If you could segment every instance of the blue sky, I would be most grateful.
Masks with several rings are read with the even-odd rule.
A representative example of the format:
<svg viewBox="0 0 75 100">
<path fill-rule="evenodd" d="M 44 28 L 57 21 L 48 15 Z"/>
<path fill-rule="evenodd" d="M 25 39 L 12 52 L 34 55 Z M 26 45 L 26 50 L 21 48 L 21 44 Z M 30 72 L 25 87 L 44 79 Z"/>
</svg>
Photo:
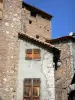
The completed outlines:
<svg viewBox="0 0 75 100">
<path fill-rule="evenodd" d="M 52 19 L 52 38 L 55 38 L 68 35 L 70 32 L 75 32 L 75 0 L 23 0 L 26 2 L 44 11 L 48 13 L 49 14 L 53 15 L 54 17 Z"/>
</svg>

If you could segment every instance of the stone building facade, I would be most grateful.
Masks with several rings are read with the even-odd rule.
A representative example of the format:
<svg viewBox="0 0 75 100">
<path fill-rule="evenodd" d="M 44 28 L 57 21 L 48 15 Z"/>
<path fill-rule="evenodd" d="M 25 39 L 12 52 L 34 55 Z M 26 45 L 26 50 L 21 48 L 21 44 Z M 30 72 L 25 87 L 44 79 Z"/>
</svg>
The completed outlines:
<svg viewBox="0 0 75 100">
<path fill-rule="evenodd" d="M 23 27 L 22 27 L 24 32 L 27 34 L 28 34 L 36 38 L 38 38 L 42 40 L 43 41 L 47 40 L 45 39 L 50 39 L 51 37 L 51 21 L 52 15 L 50 15 L 34 7 L 27 4 L 28 3 L 23 2 L 22 5 L 22 21 Z"/>
<path fill-rule="evenodd" d="M 60 56 L 61 66 L 57 68 L 56 67 L 55 74 L 55 86 L 56 100 L 69 100 L 69 97 L 70 91 L 71 93 L 74 89 L 75 91 L 75 88 L 73 88 L 73 90 L 72 90 L 71 86 L 74 84 L 75 84 L 75 83 L 73 83 L 72 83 L 73 77 L 75 77 L 74 75 L 75 71 L 75 38 L 72 36 L 65 36 L 63 37 L 62 37 L 55 39 L 47 41 L 48 42 L 54 45 L 56 46 L 54 47 L 56 47 L 61 51 Z M 71 100 L 73 100 L 75 99 L 75 96 L 74 99 L 71 98 Z"/>
<path fill-rule="evenodd" d="M 30 78 L 31 80 L 32 78 L 32 83 L 35 78 L 38 79 L 40 79 L 40 98 L 38 99 L 43 100 L 67 100 L 69 96 L 73 91 L 74 95 L 75 93 L 72 88 L 74 84 L 73 78 L 75 78 L 74 74 L 75 72 L 75 41 L 74 37 L 70 36 L 63 37 L 56 39 L 50 40 L 51 38 L 51 21 L 52 15 L 50 15 L 26 3 L 21 0 L 0 0 L 0 100 L 27 100 L 25 99 L 24 98 L 24 93 L 25 93 L 23 89 L 24 79 Z M 25 51 L 28 49 L 34 49 L 38 49 L 41 51 L 40 55 L 41 59 L 39 60 L 26 60 L 25 57 Z M 59 61 L 59 57 L 60 57 L 61 65 L 60 67 L 57 67 L 57 62 Z M 55 69 L 55 77 L 54 74 L 54 67 Z M 28 55 L 32 56 L 30 54 L 26 54 Z M 61 55 L 60 53 L 61 50 Z"/>
<path fill-rule="evenodd" d="M 37 99 L 37 97 L 34 99 L 31 100 L 55 100 L 55 83 L 54 74 L 53 59 L 53 55 L 54 57 L 53 52 L 54 50 L 58 52 L 57 53 L 59 52 L 56 48 L 51 46 L 52 45 L 46 44 L 36 39 L 25 34 L 25 35 L 20 33 L 19 35 L 20 49 L 19 60 L 18 75 L 17 93 L 17 97 L 16 100 L 23 100 L 23 87 L 23 83 L 24 79 L 29 78 L 35 79 L 36 78 L 40 78 L 40 98 L 38 97 Z M 40 59 L 34 60 L 36 59 L 30 60 L 25 59 L 25 55 L 24 55 L 26 50 L 29 49 L 35 49 L 33 48 L 38 49 L 40 49 Z M 24 99 L 25 100 L 30 100 L 28 99 Z M 26 96 L 24 97 L 25 98 L 26 98 Z"/>
<path fill-rule="evenodd" d="M 24 34 L 29 34 L 29 37 L 31 32 L 31 36 L 35 38 L 36 36 L 36 39 L 33 43 L 36 41 L 41 47 L 40 48 L 42 52 L 43 50 L 42 58 L 43 59 L 36 64 L 40 67 L 38 67 L 38 72 L 40 76 L 37 76 L 35 73 L 35 77 L 39 77 L 40 79 L 42 76 L 42 80 L 44 80 L 42 83 L 42 85 L 45 85 L 45 87 L 46 88 L 42 88 L 41 93 L 42 91 L 41 98 L 43 100 L 55 100 L 54 91 L 54 78 L 53 58 L 53 54 L 56 54 L 59 50 L 57 49 L 53 46 L 48 43 L 41 41 L 45 41 L 44 37 L 45 38 L 52 37 L 50 36 L 51 32 L 51 22 L 49 23 L 50 19 L 51 21 L 52 16 L 42 11 L 31 6 L 28 6 L 28 4 L 23 3 L 22 0 L 0 0 L 1 3 L 3 4 L 2 15 L 0 22 L 0 100 L 18 100 L 23 99 L 22 96 L 23 96 L 22 92 L 23 92 L 22 85 L 23 79 L 25 74 L 21 72 L 23 71 L 22 70 L 18 70 L 23 66 L 19 66 L 22 65 L 22 61 L 20 57 L 21 57 L 21 52 L 22 54 L 22 58 L 24 54 L 20 51 L 22 46 L 23 50 L 24 53 L 24 49 L 26 49 L 26 47 L 24 47 L 25 44 L 29 46 L 33 45 L 33 47 L 35 47 L 39 48 L 39 46 L 35 45 L 34 45 L 29 42 L 25 42 L 27 41 L 26 39 L 24 43 L 21 39 L 19 42 L 18 33 L 20 32 Z M 33 8 L 36 14 L 37 12 L 37 16 L 35 17 L 34 18 L 34 14 L 31 15 L 33 15 L 31 18 L 30 13 L 30 12 Z M 32 67 L 31 64 L 34 66 L 36 62 L 36 61 L 31 63 L 29 61 L 28 66 L 29 65 L 28 69 L 31 68 L 30 71 L 32 71 Z M 26 64 L 24 67 L 24 63 L 23 61 L 23 65 L 24 71 L 26 68 Z M 48 53 L 46 48 L 50 49 Z M 52 90 L 51 91 L 51 86 L 53 86 Z M 36 72 L 36 70 L 33 70 L 33 72 Z M 50 78 L 50 75 L 53 75 L 52 77 Z M 44 92 L 43 91 L 44 89 L 47 90 Z M 47 54 L 49 55 L 46 59 Z M 20 84 L 21 82 L 21 88 L 20 86 L 19 82 Z M 44 97 L 47 96 L 48 96 L 48 98 Z M 43 48 L 42 50 L 42 46 L 43 44 Z M 46 62 L 46 60 L 50 60 L 48 61 Z M 31 77 L 33 76 L 31 73 Z M 51 83 L 49 85 L 49 83 L 50 81 Z M 52 83 L 51 81 L 51 79 L 52 78 Z M 25 62 L 27 63 L 26 60 Z M 43 73 L 44 70 L 44 75 Z M 48 72 L 49 74 L 46 73 Z M 50 31 L 50 35 L 49 33 Z M 38 40 L 39 38 L 39 42 Z M 46 65 L 46 69 L 45 66 Z M 43 69 L 45 68 L 45 70 Z M 23 74 L 23 78 L 22 76 Z M 44 78 L 45 76 L 45 80 Z M 20 90 L 21 89 L 22 89 L 21 91 Z M 21 94 L 19 93 L 21 92 Z M 24 62 L 24 59 L 23 60 Z M 29 64 L 30 63 L 30 66 Z M 47 63 L 47 66 L 46 64 Z M 51 69 L 53 70 L 50 70 Z M 18 90 L 19 89 L 19 92 Z M 46 92 L 46 95 L 45 93 Z"/>
</svg>

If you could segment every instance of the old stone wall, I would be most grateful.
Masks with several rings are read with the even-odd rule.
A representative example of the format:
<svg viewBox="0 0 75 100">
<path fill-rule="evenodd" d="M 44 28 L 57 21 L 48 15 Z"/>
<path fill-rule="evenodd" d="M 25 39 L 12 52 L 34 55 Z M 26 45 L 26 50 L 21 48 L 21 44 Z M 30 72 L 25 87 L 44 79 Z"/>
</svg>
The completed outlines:
<svg viewBox="0 0 75 100">
<path fill-rule="evenodd" d="M 75 41 L 73 41 L 72 44 L 72 60 L 73 64 L 71 65 L 73 65 L 73 69 L 72 70 L 74 76 L 75 70 Z M 72 75 L 72 77 L 73 77 L 73 76 Z"/>
<path fill-rule="evenodd" d="M 24 31 L 24 32 L 33 36 L 36 37 L 36 35 L 40 35 L 40 39 L 43 40 L 45 39 L 42 37 L 49 38 L 50 38 L 51 32 L 51 24 L 48 19 L 43 18 L 39 15 L 37 14 L 36 18 L 30 16 L 30 10 L 29 12 L 26 8 L 22 9 L 22 0 L 3 0 L 3 13 L 2 17 L 0 21 L 0 100 L 20 100 L 16 98 L 17 93 L 16 88 L 18 83 L 17 82 L 19 81 L 16 81 L 18 77 L 17 75 L 18 73 L 18 69 L 19 52 L 19 47 L 18 36 L 18 32 Z M 51 63 L 48 64 L 48 66 L 46 66 L 46 72 L 44 72 L 44 76 L 47 83 L 44 84 L 48 86 L 45 87 L 47 91 L 48 97 L 47 96 L 41 97 L 46 99 L 44 100 L 49 100 L 47 99 L 51 98 L 51 100 L 54 100 L 54 80 L 53 77 L 55 76 L 51 76 L 54 70 L 52 66 L 52 55 L 50 55 L 51 58 L 49 60 Z M 42 71 L 42 75 L 44 70 L 46 64 L 45 60 L 47 60 L 47 55 L 46 53 L 45 58 L 45 59 L 40 63 L 44 65 L 41 67 L 40 71 Z M 50 84 L 50 83 L 53 78 L 53 83 Z M 43 91 L 44 89 L 42 91 L 43 95 L 44 95 Z M 23 67 L 21 66 L 19 66 L 19 67 Z M 49 74 L 46 73 L 48 72 Z M 50 77 L 50 81 L 49 79 Z M 51 87 L 52 85 L 53 87 Z M 52 90 L 52 94 L 51 92 Z"/>
<path fill-rule="evenodd" d="M 41 82 L 40 89 L 40 100 L 55 100 L 55 89 L 54 84 L 55 86 L 54 78 L 54 74 L 53 59 L 53 54 L 45 49 L 35 45 L 30 42 L 28 42 L 25 40 L 26 41 L 20 40 L 20 46 L 19 61 L 19 65 L 18 74 L 18 78 L 17 93 L 17 99 L 15 100 L 22 100 L 23 98 L 23 83 L 25 78 L 40 78 Z M 40 59 L 38 60 L 26 60 L 25 57 L 25 53 L 26 49 L 34 49 L 34 48 L 36 49 L 40 49 L 41 53 L 40 51 Z"/>
<path fill-rule="evenodd" d="M 18 62 L 18 53 L 19 49 L 18 44 L 19 46 L 18 41 L 18 32 L 21 31 L 21 4 L 20 0 L 3 0 L 3 16 L 1 20 L 0 21 L 0 100 L 17 100 L 15 99 L 16 91 L 16 84 L 17 72 L 18 64 L 17 66 Z"/>
<path fill-rule="evenodd" d="M 72 64 L 71 60 L 72 58 L 71 53 L 72 49 L 71 46 L 72 48 L 72 43 L 69 41 L 64 41 L 62 42 L 56 42 L 54 45 L 61 50 L 60 57 L 61 62 L 61 66 L 56 69 L 58 70 L 55 70 L 55 86 L 56 100 L 67 100 L 68 96 L 69 88 L 68 88 L 70 84 L 72 77 Z"/>
<path fill-rule="evenodd" d="M 23 26 L 23 30 L 25 33 L 30 35 L 36 38 L 36 35 L 39 35 L 39 39 L 43 40 L 44 42 L 46 37 L 47 38 L 49 38 L 47 39 L 51 38 L 51 21 L 48 19 L 42 17 L 42 15 L 36 14 L 36 17 L 35 17 L 31 15 L 31 11 L 26 8 L 23 8 L 22 11 L 22 20 Z"/>
</svg>

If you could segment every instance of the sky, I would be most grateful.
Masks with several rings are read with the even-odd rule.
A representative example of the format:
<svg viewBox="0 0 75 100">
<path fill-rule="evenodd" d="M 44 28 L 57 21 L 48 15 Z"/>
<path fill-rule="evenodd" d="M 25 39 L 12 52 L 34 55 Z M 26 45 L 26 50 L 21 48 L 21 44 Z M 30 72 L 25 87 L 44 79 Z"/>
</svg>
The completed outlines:
<svg viewBox="0 0 75 100">
<path fill-rule="evenodd" d="M 52 38 L 56 38 L 64 36 L 69 35 L 70 32 L 75 32 L 75 0 L 24 0 L 25 2 L 38 8 L 48 13 L 49 14 L 53 15 L 52 22 Z"/>
</svg>

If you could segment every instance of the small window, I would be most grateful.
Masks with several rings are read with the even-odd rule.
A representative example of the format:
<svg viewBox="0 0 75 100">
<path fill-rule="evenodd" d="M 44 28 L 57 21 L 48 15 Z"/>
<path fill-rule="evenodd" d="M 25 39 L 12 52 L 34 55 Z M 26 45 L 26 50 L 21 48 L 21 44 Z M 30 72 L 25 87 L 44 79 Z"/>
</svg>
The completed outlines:
<svg viewBox="0 0 75 100">
<path fill-rule="evenodd" d="M 29 20 L 29 24 L 33 23 L 31 22 L 33 21 Z"/>
<path fill-rule="evenodd" d="M 36 35 L 36 38 L 39 39 L 39 35 Z"/>
<path fill-rule="evenodd" d="M 40 100 L 40 79 L 38 78 L 32 78 L 34 79 L 30 78 L 26 78 L 24 81 L 24 89 L 23 93 L 24 91 L 23 100 Z"/>
<path fill-rule="evenodd" d="M 25 52 L 25 59 L 28 60 L 40 60 L 40 49 L 27 49 Z"/>
<path fill-rule="evenodd" d="M 36 12 L 32 11 L 31 12 L 31 16 L 36 17 Z"/>
</svg>

